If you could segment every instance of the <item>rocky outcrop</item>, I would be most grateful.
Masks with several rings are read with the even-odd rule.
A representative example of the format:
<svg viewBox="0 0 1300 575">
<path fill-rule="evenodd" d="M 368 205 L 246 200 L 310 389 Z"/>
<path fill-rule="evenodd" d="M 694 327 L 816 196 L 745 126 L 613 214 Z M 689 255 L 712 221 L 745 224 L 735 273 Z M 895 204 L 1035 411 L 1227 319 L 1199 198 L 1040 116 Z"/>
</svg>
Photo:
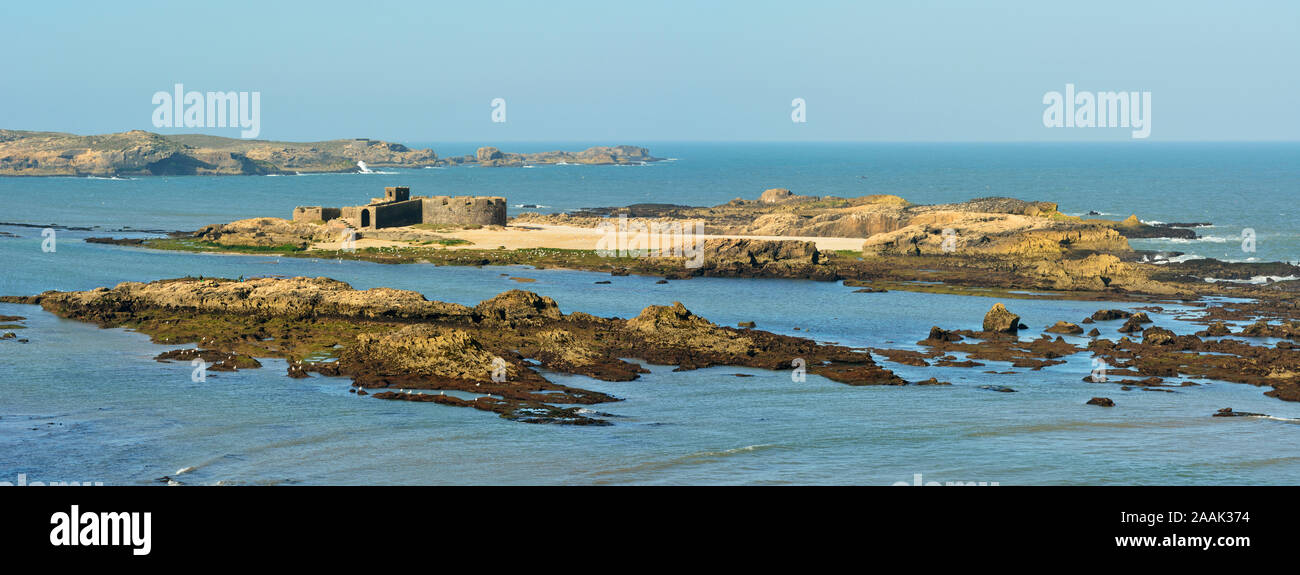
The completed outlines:
<svg viewBox="0 0 1300 575">
<path fill-rule="evenodd" d="M 991 309 L 985 315 L 982 325 L 985 332 L 1008 333 L 1014 334 L 1018 331 L 1020 324 L 1020 317 L 1010 312 L 1003 304 L 999 302 L 993 305 Z"/>
<path fill-rule="evenodd" d="M 632 165 L 658 161 L 662 160 L 652 156 L 645 147 L 624 146 L 600 146 L 588 148 L 579 152 L 555 151 L 536 153 L 508 153 L 491 146 L 478 148 L 473 155 L 447 157 L 439 161 L 439 165 L 477 165 L 481 167 L 521 167 L 527 165 L 580 164 L 589 165 Z"/>
<path fill-rule="evenodd" d="M 644 309 L 641 314 L 627 321 L 628 328 L 640 332 L 645 339 L 656 344 L 686 352 L 708 355 L 746 355 L 755 351 L 755 344 L 753 340 L 732 329 L 721 327 L 690 312 L 679 301 L 670 306 L 650 306 Z"/>
<path fill-rule="evenodd" d="M 557 304 L 552 298 L 540 296 L 534 293 L 521 290 L 509 290 L 479 304 L 473 309 L 485 318 L 495 321 L 513 325 L 520 323 L 535 323 L 561 319 L 562 315 Z"/>
<path fill-rule="evenodd" d="M 1038 281 L 1036 287 L 1049 289 L 1069 291 L 1095 291 L 1118 290 L 1157 295 L 1184 296 L 1193 294 L 1189 289 L 1151 279 L 1150 272 L 1131 263 L 1125 262 L 1110 254 L 1093 254 L 1081 259 L 1041 260 L 1033 264 L 1032 274 Z"/>
<path fill-rule="evenodd" d="M 760 196 L 759 203 L 774 204 L 795 201 L 804 201 L 817 199 L 810 196 L 802 196 L 793 194 L 789 189 L 781 188 L 766 189 Z"/>
<path fill-rule="evenodd" d="M 677 371 L 724 365 L 783 370 L 806 366 L 807 372 L 850 385 L 901 385 L 907 382 L 875 364 L 869 352 L 756 330 L 721 327 L 692 313 L 681 304 L 647 307 L 634 319 L 603 318 L 581 313 L 564 315 L 552 299 L 519 290 L 508 291 L 472 307 L 428 300 L 416 292 L 383 288 L 359 290 L 329 278 L 262 278 L 246 280 L 180 278 L 147 283 L 130 282 L 83 292 L 48 292 L 35 296 L 2 298 L 5 302 L 37 304 L 58 315 L 113 327 L 129 326 L 163 344 L 197 343 L 201 348 L 168 352 L 159 359 L 207 358 L 234 368 L 252 365 L 236 363 L 256 357 L 287 358 L 290 376 L 301 377 L 310 372 L 351 378 L 358 396 L 472 407 L 518 421 L 585 425 L 608 424 L 607 415 L 558 405 L 587 405 L 617 401 L 611 395 L 556 384 L 546 379 L 541 370 L 579 374 L 607 381 L 635 380 L 646 369 L 620 358 L 638 358 L 649 363 L 677 365 Z M 337 362 L 306 362 L 304 357 L 337 356 Z M 475 400 L 446 394 L 447 390 L 479 394 Z"/>
<path fill-rule="evenodd" d="M 1085 333 L 1082 327 L 1073 323 L 1062 321 L 1060 321 L 1044 330 L 1050 333 L 1054 333 L 1074 335 L 1079 335 Z"/>
<path fill-rule="evenodd" d="M 361 138 L 302 143 L 236 139 L 205 135 L 163 135 L 137 130 L 113 134 L 82 136 L 65 133 L 0 130 L 0 176 L 54 176 L 253 175 L 359 171 L 358 162 L 364 162 L 368 168 L 393 167 L 415 168 L 433 166 L 472 164 L 489 167 L 568 163 L 601 165 L 634 164 L 657 161 L 646 148 L 631 146 L 592 147 L 578 152 L 561 151 L 519 154 L 505 153 L 494 147 L 482 147 L 472 155 L 442 159 L 431 149 L 416 150 L 397 143 Z"/>
<path fill-rule="evenodd" d="M 131 315 L 138 309 L 167 309 L 208 314 L 231 314 L 252 318 L 276 318 L 299 319 L 324 316 L 359 320 L 380 319 L 437 321 L 442 322 L 470 321 L 474 316 L 474 309 L 458 304 L 429 301 L 417 292 L 387 288 L 355 290 L 346 283 L 331 279 L 298 277 L 288 279 L 260 278 L 243 281 L 186 278 L 145 283 L 125 282 L 114 287 L 78 292 L 49 292 L 23 299 L 23 303 L 37 304 L 55 313 L 103 323 L 113 323 Z"/>
<path fill-rule="evenodd" d="M 1105 310 L 1099 310 L 1091 315 L 1089 319 L 1096 321 L 1108 321 L 1120 319 L 1126 319 L 1132 316 L 1132 313 L 1124 310 L 1107 309 Z"/>
<path fill-rule="evenodd" d="M 432 380 L 459 380 L 479 383 L 491 382 L 495 367 L 494 360 L 499 361 L 502 369 L 499 378 L 519 380 L 518 373 L 511 374 L 508 364 L 484 348 L 482 344 L 465 331 L 458 329 L 443 329 L 428 325 L 408 325 L 392 331 L 374 334 L 366 333 L 358 335 L 354 344 L 346 347 L 339 357 L 339 369 L 350 372 L 365 372 L 368 377 L 422 376 Z"/>
<path fill-rule="evenodd" d="M 306 249 L 313 243 L 321 241 L 338 241 L 340 234 L 339 230 L 326 226 L 270 217 L 244 219 L 225 224 L 209 225 L 199 229 L 192 235 L 198 240 L 224 246 L 278 247 L 287 246 L 300 250 Z"/>
<path fill-rule="evenodd" d="M 290 173 L 356 171 L 359 160 L 376 167 L 422 167 L 436 164 L 438 156 L 431 150 L 412 150 L 399 144 L 365 139 L 304 143 L 245 140 L 203 135 L 163 135 L 137 130 L 114 134 L 83 136 L 65 133 L 0 130 L 0 175 L 25 176 L 79 175 L 92 176 L 183 175 L 256 175 Z"/>
<path fill-rule="evenodd" d="M 702 262 L 697 272 L 708 275 L 726 275 L 736 277 L 804 277 L 829 280 L 833 272 L 824 265 L 822 254 L 818 251 L 814 242 L 793 240 L 767 240 L 732 238 L 716 238 L 706 240 L 701 244 Z"/>
</svg>

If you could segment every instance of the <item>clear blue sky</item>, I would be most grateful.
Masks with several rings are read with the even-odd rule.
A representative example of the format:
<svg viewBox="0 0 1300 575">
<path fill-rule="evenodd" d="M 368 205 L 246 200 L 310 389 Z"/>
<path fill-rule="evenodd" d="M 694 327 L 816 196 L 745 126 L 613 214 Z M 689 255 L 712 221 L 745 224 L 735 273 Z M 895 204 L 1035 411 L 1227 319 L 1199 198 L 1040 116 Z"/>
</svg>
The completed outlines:
<svg viewBox="0 0 1300 575">
<path fill-rule="evenodd" d="M 4 2 L 0 7 L 0 37 L 6 60 L 0 75 L 0 128 L 96 133 L 151 129 L 152 94 L 181 81 L 187 89 L 262 92 L 262 138 L 298 140 L 363 137 L 410 141 L 595 141 L 632 144 L 660 140 L 851 140 L 926 141 L 1128 140 L 1126 130 L 1045 129 L 1042 124 L 1043 94 L 1072 82 L 1082 90 L 1142 90 L 1153 92 L 1153 140 L 1300 140 L 1300 1 L 1187 2 L 1093 1 L 1076 2 L 764 1 L 621 2 L 615 1 L 294 2 L 213 2 Z M 799 96 L 807 101 L 807 124 L 790 122 L 790 101 Z M 507 123 L 492 124 L 490 101 L 498 96 L 507 100 Z"/>
</svg>

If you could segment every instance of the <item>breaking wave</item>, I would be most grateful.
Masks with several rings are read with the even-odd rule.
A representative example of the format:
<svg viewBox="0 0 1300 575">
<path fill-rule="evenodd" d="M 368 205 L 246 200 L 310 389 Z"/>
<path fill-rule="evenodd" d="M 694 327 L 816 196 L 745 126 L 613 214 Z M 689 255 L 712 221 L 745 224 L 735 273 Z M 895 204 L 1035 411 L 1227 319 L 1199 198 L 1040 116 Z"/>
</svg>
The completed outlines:
<svg viewBox="0 0 1300 575">
<path fill-rule="evenodd" d="M 1271 282 L 1300 280 L 1299 276 L 1270 276 L 1261 275 L 1246 279 L 1233 279 L 1211 278 L 1205 278 L 1204 281 L 1208 283 L 1233 283 L 1259 285 Z"/>
</svg>

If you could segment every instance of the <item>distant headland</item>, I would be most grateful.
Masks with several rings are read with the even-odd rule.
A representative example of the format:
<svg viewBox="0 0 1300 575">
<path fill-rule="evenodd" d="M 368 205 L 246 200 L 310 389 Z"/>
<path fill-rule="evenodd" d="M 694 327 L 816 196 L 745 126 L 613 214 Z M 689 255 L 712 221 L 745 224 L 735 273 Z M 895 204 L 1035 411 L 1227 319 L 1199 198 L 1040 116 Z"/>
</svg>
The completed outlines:
<svg viewBox="0 0 1300 575">
<path fill-rule="evenodd" d="M 370 168 L 419 168 L 441 166 L 475 165 L 485 167 L 519 167 L 527 165 L 562 164 L 615 165 L 659 161 L 645 148 L 630 146 L 592 147 L 578 152 L 506 153 L 494 147 L 480 147 L 475 154 L 441 158 L 432 149 L 412 149 L 401 144 L 363 138 L 304 143 L 238 139 L 204 135 L 164 135 L 138 130 L 112 134 L 83 136 L 69 133 L 0 130 L 0 176 L 95 176 L 100 177 L 166 175 L 254 175 L 357 172 Z"/>
</svg>

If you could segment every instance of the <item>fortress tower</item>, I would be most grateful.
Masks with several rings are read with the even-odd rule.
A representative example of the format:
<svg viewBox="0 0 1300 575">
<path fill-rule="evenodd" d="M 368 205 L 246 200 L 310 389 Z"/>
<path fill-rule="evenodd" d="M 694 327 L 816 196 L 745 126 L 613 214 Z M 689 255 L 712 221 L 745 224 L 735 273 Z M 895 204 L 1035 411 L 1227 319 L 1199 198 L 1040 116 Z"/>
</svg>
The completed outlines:
<svg viewBox="0 0 1300 575">
<path fill-rule="evenodd" d="M 410 187 L 404 186 L 386 187 L 383 198 L 373 198 L 368 205 L 337 208 L 314 206 L 299 206 L 293 210 L 293 221 L 324 222 L 339 219 L 355 229 L 367 230 L 406 226 L 424 223 L 454 225 L 506 225 L 506 199 L 502 197 L 472 196 L 456 196 L 410 197 Z"/>
</svg>

